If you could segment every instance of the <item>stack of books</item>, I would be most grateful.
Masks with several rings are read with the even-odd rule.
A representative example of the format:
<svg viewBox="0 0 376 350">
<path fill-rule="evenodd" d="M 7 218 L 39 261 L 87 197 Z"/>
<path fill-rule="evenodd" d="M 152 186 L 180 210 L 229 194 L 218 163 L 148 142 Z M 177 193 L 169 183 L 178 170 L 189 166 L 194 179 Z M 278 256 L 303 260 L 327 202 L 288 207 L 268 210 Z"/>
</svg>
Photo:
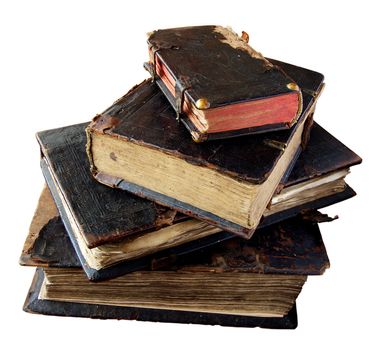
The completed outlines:
<svg viewBox="0 0 376 350">
<path fill-rule="evenodd" d="M 50 315 L 70 316 L 271 328 L 293 328 L 297 327 L 296 300 L 309 275 L 322 275 L 330 264 L 318 226 L 319 222 L 333 220 L 317 210 L 352 197 L 356 193 L 344 182 L 350 167 L 362 161 L 357 155 L 312 120 L 314 109 L 323 87 L 323 74 L 265 57 L 248 45 L 248 36 L 244 31 L 240 37 L 227 28 L 216 26 L 200 26 L 158 30 L 148 36 L 149 62 L 144 65 L 152 77 L 137 85 L 89 123 L 73 125 L 37 133 L 41 154 L 41 168 L 47 184 L 40 197 L 20 259 L 21 265 L 38 266 L 24 306 L 26 312 Z"/>
</svg>

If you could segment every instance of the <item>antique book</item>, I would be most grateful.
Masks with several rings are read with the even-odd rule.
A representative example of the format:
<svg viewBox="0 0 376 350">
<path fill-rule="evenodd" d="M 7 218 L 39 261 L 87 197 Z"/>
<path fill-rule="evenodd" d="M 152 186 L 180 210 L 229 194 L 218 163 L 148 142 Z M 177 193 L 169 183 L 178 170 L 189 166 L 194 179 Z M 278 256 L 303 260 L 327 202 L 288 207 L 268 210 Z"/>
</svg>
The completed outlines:
<svg viewBox="0 0 376 350">
<path fill-rule="evenodd" d="M 184 114 L 183 121 L 195 141 L 223 138 L 289 128 L 297 122 L 302 110 L 302 87 L 298 81 L 278 64 L 268 59 L 248 45 L 248 36 L 244 31 L 241 38 L 230 29 L 219 26 L 209 25 L 205 26 L 186 27 L 158 30 L 148 35 L 149 61 L 144 66 L 152 75 L 178 114 Z M 322 80 L 324 76 L 315 72 Z"/>
<path fill-rule="evenodd" d="M 205 253 L 192 254 L 170 266 L 157 270 L 147 270 L 136 272 L 101 283 L 92 283 L 87 280 L 74 253 L 74 249 L 67 239 L 62 246 L 60 229 L 41 232 L 40 235 L 28 235 L 25 245 L 29 246 L 29 265 L 44 266 L 38 297 L 39 302 L 64 302 L 123 307 L 128 308 L 167 310 L 209 314 L 213 314 L 214 320 L 220 315 L 272 318 L 282 318 L 288 315 L 308 275 L 321 275 L 330 264 L 317 224 L 300 219 L 291 219 L 266 229 L 249 240 L 234 238 L 219 245 L 210 247 Z M 37 243 L 43 236 L 42 242 Z"/>
<path fill-rule="evenodd" d="M 139 270 L 158 270 L 182 262 L 186 264 L 191 260 L 198 261 L 203 265 L 210 266 L 211 271 L 215 270 L 213 261 L 219 253 L 236 265 L 237 261 L 236 255 L 243 251 L 248 254 L 247 258 L 239 257 L 239 261 L 243 258 L 251 264 L 246 267 L 254 272 L 277 273 L 282 270 L 287 273 L 297 273 L 294 269 L 299 267 L 300 274 L 320 274 L 327 265 L 326 255 L 322 253 L 324 248 L 316 223 L 312 221 L 309 215 L 291 218 L 257 230 L 255 235 L 248 241 L 230 234 L 222 243 L 201 246 L 195 250 L 188 251 L 183 254 L 170 255 L 171 259 L 150 259 L 144 265 L 140 265 Z M 24 245 L 20 259 L 20 264 L 26 266 L 59 267 L 82 267 L 80 255 L 75 253 L 75 242 L 71 240 L 59 214 L 48 191 L 44 190 L 41 196 Z M 223 259 L 218 259 L 218 269 L 224 268 Z M 263 257 L 272 251 L 275 257 Z M 295 250 L 299 249 L 300 254 L 295 255 Z M 306 255 L 305 259 L 301 260 L 302 254 Z M 294 245 L 288 243 L 294 241 Z"/>
<path fill-rule="evenodd" d="M 94 280 L 113 277 L 128 272 L 142 269 L 161 260 L 167 260 L 172 256 L 178 256 L 231 237 L 232 234 L 193 218 L 185 216 L 123 191 L 109 188 L 98 183 L 91 177 L 84 147 L 85 143 L 84 124 L 40 132 L 38 136 L 42 151 L 42 170 L 59 209 L 61 216 L 75 246 L 84 268 L 90 279 Z M 274 203 L 266 210 L 261 226 L 265 226 L 295 215 L 303 210 L 320 208 L 353 196 L 354 192 L 343 182 L 349 167 L 359 161 L 359 157 L 320 127 L 314 124 L 308 145 L 299 160 L 299 166 L 293 170 L 284 190 L 273 198 Z M 48 222 L 49 218 L 42 220 L 38 209 L 29 231 L 37 232 L 34 222 Z M 49 203 L 50 208 L 54 207 L 53 201 L 45 189 L 41 198 L 40 203 Z M 321 151 L 321 157 L 317 160 L 317 151 Z"/>
<path fill-rule="evenodd" d="M 145 81 L 134 88 L 93 120 L 87 129 L 87 149 L 93 175 L 99 181 L 111 187 L 118 187 L 214 225 L 222 229 L 247 238 L 253 234 L 266 208 L 284 175 L 291 169 L 300 151 L 304 128 L 310 126 L 312 112 L 319 92 L 322 86 L 322 77 L 304 69 L 288 65 L 290 75 L 294 76 L 303 89 L 303 114 L 291 129 L 267 134 L 255 135 L 228 140 L 214 141 L 201 144 L 193 143 L 180 125 L 175 122 L 172 109 L 158 87 L 149 80 Z M 311 94 L 304 93 L 309 90 Z"/>
<path fill-rule="evenodd" d="M 297 314 L 295 304 L 285 317 L 258 317 L 208 313 L 202 312 L 177 311 L 173 310 L 163 310 L 152 308 L 128 307 L 97 304 L 80 303 L 64 301 L 57 301 L 40 299 L 41 290 L 44 280 L 44 272 L 42 268 L 38 268 L 36 272 L 29 291 L 26 298 L 23 309 L 29 313 L 47 315 L 73 317 L 81 317 L 99 319 L 133 320 L 144 321 L 192 324 L 217 325 L 236 327 L 256 327 L 274 329 L 295 329 L 297 326 Z"/>
<path fill-rule="evenodd" d="M 44 268 L 45 280 L 41 290 L 40 298 L 46 300 L 79 302 L 91 304 L 101 304 L 113 306 L 152 308 L 170 310 L 213 313 L 259 317 L 283 317 L 290 311 L 306 280 L 306 276 L 298 275 L 286 275 L 250 273 L 244 272 L 231 273 L 227 272 L 221 273 L 177 271 L 138 271 L 109 280 L 93 283 L 88 281 L 82 270 L 78 269 Z"/>
</svg>

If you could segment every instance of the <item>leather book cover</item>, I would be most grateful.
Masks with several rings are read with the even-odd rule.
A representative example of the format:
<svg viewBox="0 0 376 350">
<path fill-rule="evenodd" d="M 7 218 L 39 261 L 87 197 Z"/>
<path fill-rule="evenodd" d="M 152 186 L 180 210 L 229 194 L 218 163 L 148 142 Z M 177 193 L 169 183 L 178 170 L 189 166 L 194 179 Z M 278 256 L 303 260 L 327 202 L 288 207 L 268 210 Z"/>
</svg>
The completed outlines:
<svg viewBox="0 0 376 350">
<path fill-rule="evenodd" d="M 266 58 L 249 46 L 247 41 L 248 35 L 244 32 L 241 38 L 230 29 L 219 26 L 208 25 L 157 30 L 149 34 L 148 41 L 150 61 L 145 66 L 166 96 L 175 110 L 180 115 L 195 141 L 224 138 L 289 128 L 293 125 L 300 116 L 302 100 L 302 87 L 299 82 L 281 66 L 272 60 Z M 312 72 L 322 80 L 323 76 L 319 73 Z"/>
<path fill-rule="evenodd" d="M 148 308 L 126 307 L 65 302 L 38 299 L 44 276 L 42 268 L 38 268 L 36 272 L 24 304 L 23 310 L 30 313 L 38 314 L 60 316 L 92 318 L 97 319 L 117 319 L 160 322 L 201 324 L 208 325 L 216 325 L 236 327 L 255 327 L 277 329 L 295 329 L 297 326 L 297 314 L 295 305 L 285 317 L 255 317 L 231 315 L 184 311 L 164 310 Z"/>
<path fill-rule="evenodd" d="M 234 235 L 227 232 L 221 232 L 178 246 L 167 249 L 158 253 L 132 260 L 100 270 L 90 268 L 82 255 L 64 206 L 57 192 L 56 183 L 48 169 L 52 169 L 59 186 L 75 217 L 81 218 L 80 222 L 86 223 L 81 230 L 82 235 L 89 233 L 89 238 L 96 237 L 96 244 L 115 242 L 123 237 L 118 234 L 123 232 L 123 224 L 131 221 L 133 217 L 133 207 L 128 203 L 135 203 L 134 208 L 140 208 L 138 201 L 146 208 L 148 203 L 153 210 L 156 205 L 126 192 L 108 188 L 93 180 L 90 173 L 84 147 L 85 143 L 84 130 L 86 123 L 73 126 L 42 132 L 37 135 L 41 144 L 43 157 L 41 163 L 46 180 L 53 195 L 63 221 L 81 260 L 83 266 L 90 279 L 96 280 L 114 277 L 129 272 L 146 268 L 154 261 L 169 261 L 170 259 L 229 238 Z M 359 157 L 320 127 L 315 123 L 312 132 L 312 137 L 306 149 L 301 155 L 299 168 L 292 169 L 291 177 L 295 179 L 288 184 L 291 186 L 299 182 L 299 176 L 309 179 L 344 168 L 349 167 L 359 161 Z M 351 188 L 346 186 L 343 191 L 299 205 L 284 211 L 275 213 L 264 218 L 260 226 L 265 226 L 296 215 L 303 210 L 320 208 L 351 197 L 355 194 Z M 332 160 L 322 165 L 317 157 L 318 148 L 323 151 L 327 149 L 326 158 Z M 150 222 L 150 211 L 146 211 L 145 222 Z M 146 226 L 144 222 L 137 221 L 141 228 Z M 115 237 L 110 234 L 111 230 L 118 233 Z M 130 237 L 138 233 L 127 234 Z M 42 202 L 47 202 L 45 197 Z M 182 215 L 178 220 L 183 220 Z M 162 206 L 159 212 L 163 211 Z"/>
<path fill-rule="evenodd" d="M 354 152 L 339 140 L 317 123 L 314 122 L 307 145 L 302 154 L 297 160 L 294 167 L 285 183 L 285 187 L 300 183 L 324 174 L 327 174 L 337 170 L 348 168 L 352 166 L 360 164 L 362 161 L 361 157 Z"/>
<path fill-rule="evenodd" d="M 268 186 L 274 172 L 281 168 L 281 160 L 285 158 L 283 173 L 290 168 L 301 148 L 288 147 L 299 139 L 305 123 L 312 111 L 322 84 L 322 77 L 304 69 L 286 64 L 290 75 L 294 75 L 300 83 L 303 93 L 303 115 L 292 129 L 243 137 L 229 140 L 220 140 L 199 144 L 193 142 L 174 118 L 174 111 L 156 85 L 150 81 L 146 81 L 137 86 L 94 119 L 87 129 L 88 137 L 88 154 L 91 161 L 93 175 L 99 181 L 111 187 L 117 187 L 154 201 L 248 239 L 254 231 L 268 202 L 278 185 Z M 204 196 L 199 189 L 195 190 L 195 201 L 187 194 L 193 185 L 178 175 L 180 184 L 167 186 L 160 182 L 147 180 L 154 175 L 148 171 L 148 177 L 136 176 L 127 172 L 132 178 L 131 182 L 119 173 L 121 169 L 125 172 L 123 164 L 128 164 L 134 172 L 141 171 L 135 165 L 128 163 L 126 158 L 129 153 L 120 151 L 116 154 L 111 147 L 115 147 L 115 140 L 117 148 L 128 147 L 146 150 L 148 158 L 152 154 L 161 157 L 159 164 L 167 167 L 169 163 L 163 161 L 163 157 L 172 158 L 174 163 L 185 164 L 192 171 L 213 173 L 221 178 L 247 186 L 252 186 L 252 193 L 258 193 L 253 196 L 246 196 L 251 208 L 248 212 L 245 205 L 237 221 L 229 208 L 233 205 L 212 206 L 208 200 L 203 204 L 198 204 L 198 199 Z M 211 203 L 217 202 L 216 196 L 225 195 L 225 191 L 233 191 L 233 187 L 222 187 L 219 192 L 213 183 Z M 184 194 L 177 196 L 175 190 L 184 184 Z M 98 163 L 97 152 L 105 158 Z M 293 154 L 284 151 L 294 149 Z M 257 192 L 263 186 L 262 195 Z M 152 164 L 144 162 L 148 167 Z M 201 183 L 193 179 L 193 183 Z M 114 162 L 108 161 L 108 156 Z M 284 176 L 280 174 L 279 181 Z"/>
<path fill-rule="evenodd" d="M 176 215 L 175 211 L 134 195 L 105 186 L 97 182 L 90 174 L 90 167 L 85 150 L 86 141 L 85 128 L 89 123 L 83 123 L 77 125 L 39 132 L 37 138 L 41 148 L 43 158 L 42 163 L 49 167 L 54 175 L 54 180 L 61 191 L 81 229 L 83 236 L 88 247 L 92 248 L 102 244 L 119 240 L 130 235 L 157 229 L 173 223 Z"/>
<path fill-rule="evenodd" d="M 329 261 L 317 223 L 304 219 L 296 217 L 281 222 L 258 230 L 250 240 L 245 240 L 234 236 L 226 241 L 190 252 L 183 255 L 168 256 L 157 258 L 149 258 L 148 263 L 142 266 L 140 270 L 168 270 L 220 272 L 244 272 L 301 275 L 321 275 L 329 265 Z M 32 266 L 71 268 L 82 268 L 81 264 L 75 253 L 75 249 L 70 241 L 67 233 L 58 216 L 50 218 L 37 234 L 30 232 L 25 243 L 29 249 L 23 249 L 20 261 L 23 265 Z M 45 210 L 45 204 L 40 202 L 42 217 Z"/>
</svg>

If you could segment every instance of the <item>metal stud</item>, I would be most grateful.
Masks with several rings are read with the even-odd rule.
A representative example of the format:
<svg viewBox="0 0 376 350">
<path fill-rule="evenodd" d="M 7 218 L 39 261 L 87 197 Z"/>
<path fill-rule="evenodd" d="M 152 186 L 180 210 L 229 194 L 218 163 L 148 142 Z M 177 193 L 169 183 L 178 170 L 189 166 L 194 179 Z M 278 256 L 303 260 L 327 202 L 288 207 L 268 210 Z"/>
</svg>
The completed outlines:
<svg viewBox="0 0 376 350">
<path fill-rule="evenodd" d="M 292 82 L 291 82 L 287 84 L 287 88 L 291 90 L 298 91 L 300 90 L 298 85 L 296 83 Z"/>
<path fill-rule="evenodd" d="M 195 103 L 196 108 L 197 108 L 201 110 L 207 109 L 211 106 L 210 105 L 209 101 L 205 98 L 202 98 L 198 99 Z"/>
</svg>

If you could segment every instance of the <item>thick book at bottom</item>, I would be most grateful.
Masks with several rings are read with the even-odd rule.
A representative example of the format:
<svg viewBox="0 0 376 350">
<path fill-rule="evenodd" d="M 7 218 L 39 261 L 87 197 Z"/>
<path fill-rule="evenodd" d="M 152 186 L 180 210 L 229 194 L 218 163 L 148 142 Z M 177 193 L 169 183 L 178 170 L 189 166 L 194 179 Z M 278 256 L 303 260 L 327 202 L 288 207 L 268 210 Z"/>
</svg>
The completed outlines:
<svg viewBox="0 0 376 350">
<path fill-rule="evenodd" d="M 150 309 L 131 307 L 126 307 L 79 303 L 42 300 L 38 298 L 44 277 L 43 269 L 37 268 L 36 272 L 31 286 L 24 304 L 24 311 L 31 313 L 57 316 L 80 317 L 98 319 L 115 319 L 178 323 L 184 323 L 227 326 L 238 327 L 255 327 L 275 329 L 295 329 L 298 325 L 296 307 L 295 304 L 285 317 L 255 317 L 232 315 L 217 314 L 167 310 Z"/>
</svg>

